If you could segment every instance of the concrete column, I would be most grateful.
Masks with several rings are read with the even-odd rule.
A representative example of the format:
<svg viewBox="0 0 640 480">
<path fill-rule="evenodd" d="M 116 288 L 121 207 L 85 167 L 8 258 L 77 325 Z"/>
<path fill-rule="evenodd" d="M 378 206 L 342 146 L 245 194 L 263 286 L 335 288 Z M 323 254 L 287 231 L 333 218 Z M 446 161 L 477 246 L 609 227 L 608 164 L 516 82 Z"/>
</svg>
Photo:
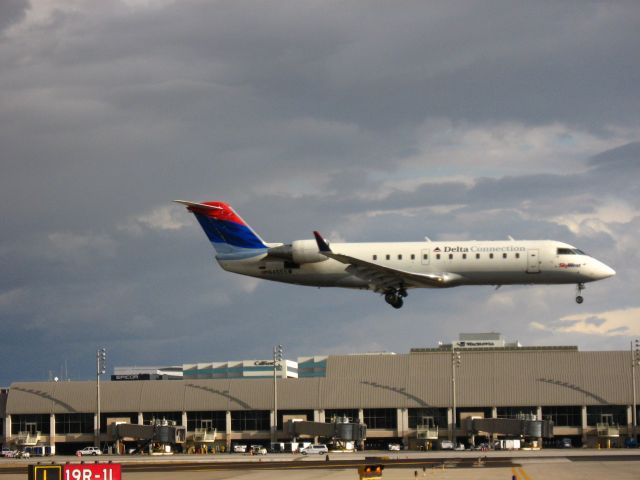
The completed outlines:
<svg viewBox="0 0 640 480">
<path fill-rule="evenodd" d="M 628 437 L 632 438 L 633 436 L 633 408 L 630 404 L 628 407 L 627 405 L 627 433 Z"/>
<path fill-rule="evenodd" d="M 582 406 L 581 409 L 581 419 L 582 441 L 583 445 L 587 443 L 587 430 L 588 426 L 587 419 L 587 406 Z"/>
<path fill-rule="evenodd" d="M 316 422 L 324 422 L 324 410 L 314 410 L 313 413 L 313 421 Z M 320 441 L 318 436 L 314 436 L 314 444 L 316 444 Z"/>
<path fill-rule="evenodd" d="M 492 407 L 491 412 L 491 418 L 497 419 L 498 417 L 497 407 Z M 495 443 L 496 437 L 495 433 L 491 433 L 489 437 L 491 444 Z"/>
<path fill-rule="evenodd" d="M 453 417 L 453 411 L 451 407 L 450 407 L 448 408 L 447 409 L 447 421 L 448 427 L 447 434 L 448 436 L 449 432 L 453 430 L 453 436 L 455 441 L 455 423 Z"/>
<path fill-rule="evenodd" d="M 364 410 L 362 409 L 358 409 L 358 419 L 360 423 L 364 423 Z M 364 451 L 365 449 L 365 445 L 366 441 L 364 440 L 362 440 L 360 445 L 360 449 Z"/>
<path fill-rule="evenodd" d="M 7 443 L 12 435 L 11 422 L 11 416 L 12 415 L 8 414 L 5 417 L 4 422 L 4 426 L 3 430 L 4 438 L 5 443 Z"/>
<path fill-rule="evenodd" d="M 543 419 L 542 412 L 542 408 L 541 406 L 537 406 L 536 413 L 536 417 L 538 421 L 542 421 Z M 538 437 L 538 444 L 539 448 L 542 448 L 543 440 L 543 438 L 542 437 Z"/>
<path fill-rule="evenodd" d="M 52 452 L 55 452 L 56 434 L 56 429 L 55 414 L 51 413 L 50 416 L 50 429 L 49 440 L 49 444 L 52 448 Z"/>
<path fill-rule="evenodd" d="M 408 412 L 408 408 L 397 409 L 397 434 L 401 439 L 403 446 L 408 445 L 409 441 L 408 435 L 409 437 Z"/>
<path fill-rule="evenodd" d="M 188 423 L 188 418 L 186 410 L 181 413 L 181 426 L 187 427 Z"/>
<path fill-rule="evenodd" d="M 98 424 L 99 418 L 96 412 L 93 414 L 94 418 L 94 434 L 95 442 L 93 443 L 98 443 L 98 445 L 93 445 L 99 447 L 99 444 L 100 432 L 98 428 Z"/>
<path fill-rule="evenodd" d="M 231 412 L 230 411 L 226 411 L 226 418 L 225 416 L 226 424 L 226 429 L 225 433 L 226 447 L 227 452 L 229 452 L 231 448 L 232 426 L 231 416 Z"/>
<path fill-rule="evenodd" d="M 270 414 L 270 418 L 271 432 L 275 431 L 275 433 L 272 438 L 273 438 L 277 441 L 278 437 L 278 433 L 277 418 L 275 418 L 275 411 L 271 409 Z"/>
<path fill-rule="evenodd" d="M 143 425 L 144 421 L 143 413 L 142 412 L 138 412 L 137 417 L 137 424 L 139 425 Z"/>
</svg>

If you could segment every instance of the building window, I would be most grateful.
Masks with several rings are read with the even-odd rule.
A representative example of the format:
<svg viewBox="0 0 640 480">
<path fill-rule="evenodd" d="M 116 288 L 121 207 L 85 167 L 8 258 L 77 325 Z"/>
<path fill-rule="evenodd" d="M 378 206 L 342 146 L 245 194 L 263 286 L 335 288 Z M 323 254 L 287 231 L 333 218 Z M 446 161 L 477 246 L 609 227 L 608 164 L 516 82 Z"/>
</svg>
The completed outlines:
<svg viewBox="0 0 640 480">
<path fill-rule="evenodd" d="M 367 426 L 368 429 L 397 429 L 397 409 L 364 409 L 364 422 Z"/>
<path fill-rule="evenodd" d="M 143 412 L 143 424 L 148 425 L 153 423 L 153 421 L 160 421 L 164 420 L 172 422 L 175 422 L 176 425 L 181 425 L 182 420 L 182 416 L 181 412 Z"/>
<path fill-rule="evenodd" d="M 377 255 L 374 254 L 373 256 L 373 260 L 376 261 L 377 259 Z"/>
<path fill-rule="evenodd" d="M 529 416 L 533 415 L 535 417 L 537 414 L 537 408 L 530 406 L 525 406 L 521 407 L 497 407 L 497 418 L 518 419 L 524 419 L 523 416 Z"/>
<path fill-rule="evenodd" d="M 192 432 L 198 429 L 206 428 L 211 429 L 215 428 L 219 432 L 226 432 L 226 411 L 192 411 L 187 413 L 187 430 Z"/>
<path fill-rule="evenodd" d="M 420 425 L 428 426 L 429 418 L 432 418 L 435 425 L 442 429 L 446 429 L 448 425 L 447 408 L 408 408 L 408 428 L 415 429 Z"/>
<path fill-rule="evenodd" d="M 50 414 L 19 414 L 11 416 L 11 422 L 12 434 L 16 435 L 21 432 L 25 432 L 34 433 L 38 432 L 49 435 L 50 431 Z"/>
<path fill-rule="evenodd" d="M 345 417 L 349 419 L 349 422 L 357 422 L 359 417 L 358 416 L 358 409 L 325 409 L 325 423 L 329 423 L 332 422 L 333 418 L 343 418 Z"/>
<path fill-rule="evenodd" d="M 626 406 L 608 405 L 601 406 L 587 406 L 587 425 L 591 426 L 595 426 L 599 423 L 607 423 L 615 425 L 627 425 L 627 411 Z"/>
<path fill-rule="evenodd" d="M 270 424 L 269 411 L 232 411 L 231 415 L 232 431 L 266 431 L 270 430 Z"/>
<path fill-rule="evenodd" d="M 71 434 L 89 434 L 94 433 L 94 414 L 90 413 L 75 413 L 71 414 L 55 414 L 55 421 L 56 435 Z"/>
<path fill-rule="evenodd" d="M 581 412 L 581 406 L 556 406 L 554 407 L 542 407 L 542 411 L 543 419 L 549 419 L 553 421 L 555 426 L 563 426 L 578 427 L 582 425 Z"/>
</svg>

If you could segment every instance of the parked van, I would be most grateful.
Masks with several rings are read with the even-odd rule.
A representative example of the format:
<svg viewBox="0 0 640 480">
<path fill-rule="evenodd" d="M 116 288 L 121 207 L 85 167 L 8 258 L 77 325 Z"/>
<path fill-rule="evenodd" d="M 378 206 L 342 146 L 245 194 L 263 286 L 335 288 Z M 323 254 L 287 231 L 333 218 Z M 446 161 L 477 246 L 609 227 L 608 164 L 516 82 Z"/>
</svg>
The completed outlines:
<svg viewBox="0 0 640 480">
<path fill-rule="evenodd" d="M 323 444 L 312 444 L 305 448 L 301 449 L 300 453 L 304 455 L 311 454 L 326 454 L 328 453 L 328 449 L 327 445 Z"/>
</svg>

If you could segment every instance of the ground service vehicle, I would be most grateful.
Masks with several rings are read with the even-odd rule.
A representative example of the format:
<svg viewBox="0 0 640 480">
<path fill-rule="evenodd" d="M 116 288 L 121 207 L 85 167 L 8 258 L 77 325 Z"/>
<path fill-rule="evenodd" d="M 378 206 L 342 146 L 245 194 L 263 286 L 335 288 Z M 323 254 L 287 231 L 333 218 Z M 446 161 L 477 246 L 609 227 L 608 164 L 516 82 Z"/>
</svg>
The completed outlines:
<svg viewBox="0 0 640 480">
<path fill-rule="evenodd" d="M 302 449 L 300 453 L 304 455 L 311 454 L 327 454 L 328 452 L 328 447 L 324 444 L 312 444 L 307 447 Z"/>
<path fill-rule="evenodd" d="M 102 454 L 101 450 L 97 447 L 86 447 L 81 450 L 76 451 L 76 455 L 81 456 L 92 455 L 90 456 L 102 455 Z"/>
</svg>

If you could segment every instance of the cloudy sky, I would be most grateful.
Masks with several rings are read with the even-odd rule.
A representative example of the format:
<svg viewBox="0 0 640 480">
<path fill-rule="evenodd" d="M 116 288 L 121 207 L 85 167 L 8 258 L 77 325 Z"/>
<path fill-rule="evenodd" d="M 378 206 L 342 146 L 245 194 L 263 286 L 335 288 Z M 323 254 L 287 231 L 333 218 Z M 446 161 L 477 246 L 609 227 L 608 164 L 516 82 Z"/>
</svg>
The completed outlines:
<svg viewBox="0 0 640 480">
<path fill-rule="evenodd" d="M 105 345 L 111 366 L 169 364 L 269 357 L 273 344 L 283 343 L 287 357 L 382 350 L 400 352 L 456 338 L 459 332 L 498 331 L 527 345 L 578 345 L 582 349 L 625 349 L 640 332 L 640 212 L 640 35 L 639 2 L 374 1 L 44 0 L 3 0 L 0 4 L 0 329 L 0 385 L 59 376 L 65 363 L 70 379 L 89 379 L 95 372 L 95 348 Z M 228 201 L 269 242 L 309 238 L 315 228 L 334 241 L 390 241 L 431 239 L 555 239 L 577 245 L 616 269 L 617 277 L 587 286 L 584 305 L 574 303 L 574 285 L 412 291 L 403 309 L 396 312 L 371 292 L 289 286 L 241 277 L 222 271 L 214 262 L 212 249 L 193 217 L 171 199 Z"/>
</svg>

